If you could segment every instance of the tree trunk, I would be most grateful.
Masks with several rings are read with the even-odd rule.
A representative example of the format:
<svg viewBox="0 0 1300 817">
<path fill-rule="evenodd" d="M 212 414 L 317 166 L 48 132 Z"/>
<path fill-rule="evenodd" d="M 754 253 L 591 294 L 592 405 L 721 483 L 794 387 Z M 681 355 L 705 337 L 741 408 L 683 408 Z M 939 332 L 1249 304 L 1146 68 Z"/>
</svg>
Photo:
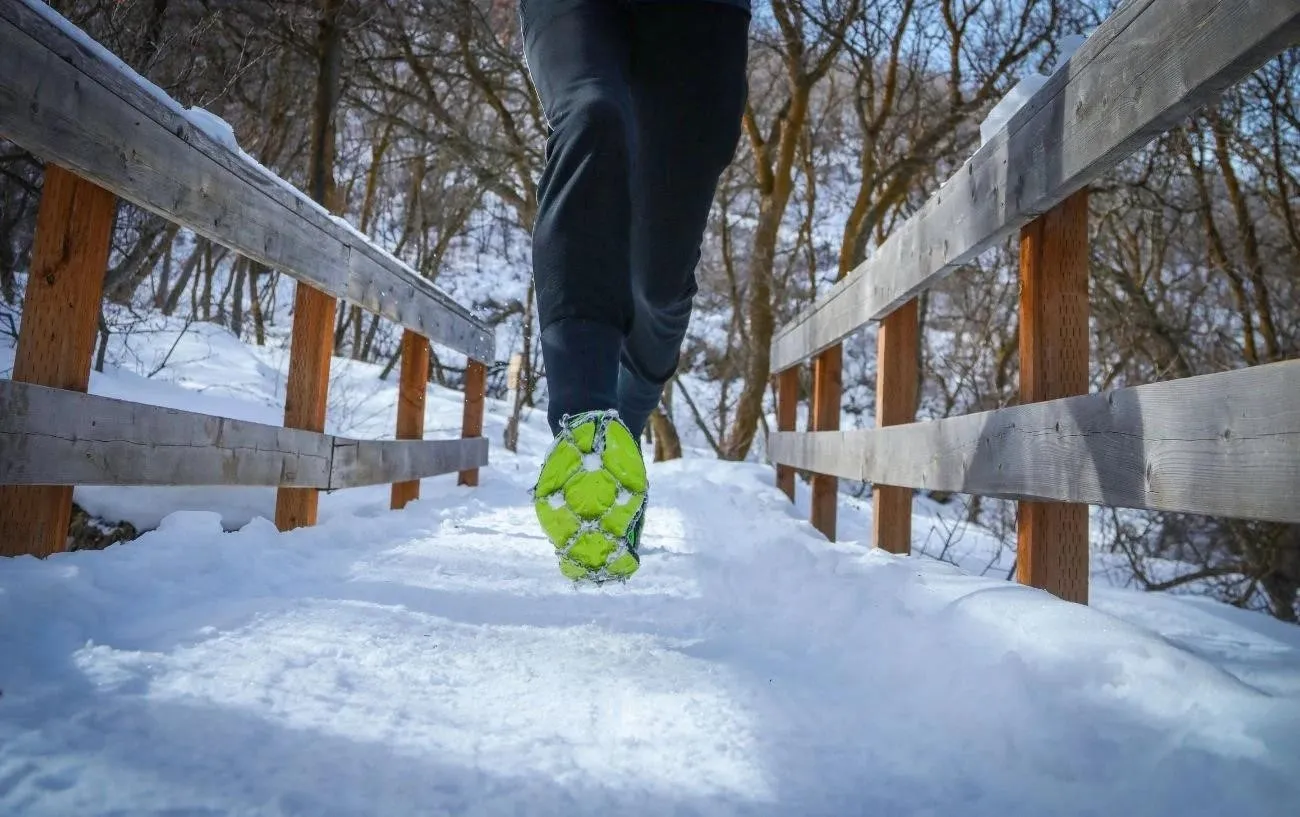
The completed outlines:
<svg viewBox="0 0 1300 817">
<path fill-rule="evenodd" d="M 1297 605 L 1300 600 L 1300 524 L 1268 526 L 1276 530 L 1269 560 L 1271 568 L 1261 581 L 1272 615 L 1281 620 L 1294 623 L 1299 621 Z"/>
<path fill-rule="evenodd" d="M 104 369 L 107 348 L 110 338 L 110 332 L 103 311 L 101 303 L 101 309 L 98 318 L 98 347 L 93 367 L 96 372 L 103 373 Z"/>
<path fill-rule="evenodd" d="M 243 259 L 237 256 L 230 269 L 224 289 L 216 300 L 216 322 L 230 329 L 230 321 L 228 317 L 227 304 L 231 297 L 234 288 L 236 277 L 236 271 Z"/>
<path fill-rule="evenodd" d="M 199 237 L 196 241 L 193 251 L 182 266 L 180 276 L 168 295 L 163 307 L 163 315 L 172 315 L 179 306 L 179 302 L 189 287 L 195 272 L 203 258 L 208 244 L 207 239 Z"/>
<path fill-rule="evenodd" d="M 162 48 L 164 26 L 169 0 L 153 0 L 151 11 L 146 27 L 144 41 L 145 57 L 142 63 L 142 71 L 147 77 Z"/>
<path fill-rule="evenodd" d="M 661 406 L 655 408 L 650 417 L 647 432 L 651 437 L 654 450 L 654 461 L 659 462 L 681 458 L 682 452 L 680 438 L 672 418 L 672 412 L 674 381 L 669 381 L 664 388 Z"/>
<path fill-rule="evenodd" d="M 316 45 L 317 77 L 307 183 L 309 196 L 331 212 L 340 211 L 335 205 L 337 189 L 334 173 L 336 153 L 336 109 L 340 86 L 341 44 L 342 33 L 338 21 L 344 0 L 320 0 L 321 13 L 318 19 L 318 29 Z M 348 324 L 353 314 L 350 310 L 338 309 L 333 340 L 333 354 L 340 355 Z"/>
<path fill-rule="evenodd" d="M 776 325 L 772 301 L 777 248 L 781 226 L 794 186 L 794 166 L 806 121 L 813 80 L 801 73 L 791 77 L 791 99 L 774 146 L 764 143 L 750 114 L 746 114 L 745 124 L 759 165 L 760 201 L 758 223 L 754 233 L 750 262 L 750 280 L 746 308 L 748 329 L 744 382 L 737 403 L 732 427 L 721 446 L 721 457 L 730 460 L 745 460 L 757 432 L 770 377 L 770 348 Z"/>
<path fill-rule="evenodd" d="M 230 318 L 230 329 L 237 339 L 242 337 L 244 316 L 243 305 L 243 293 L 248 260 L 244 258 L 239 258 L 235 265 Z"/>
<path fill-rule="evenodd" d="M 308 191 L 312 198 L 332 212 L 338 208 L 330 206 L 335 197 L 334 167 L 336 150 L 335 126 L 335 111 L 340 91 L 340 71 L 342 51 L 342 35 L 339 19 L 344 0 L 321 0 L 321 11 L 317 44 L 318 70 L 319 79 L 316 88 L 308 181 Z"/>
<path fill-rule="evenodd" d="M 389 358 L 385 366 L 381 371 L 379 378 L 386 381 L 387 378 L 401 358 L 401 347 L 400 343 Z"/>
<path fill-rule="evenodd" d="M 366 333 L 365 339 L 362 345 L 361 357 L 357 359 L 368 360 L 371 358 L 371 353 L 375 336 L 381 323 L 381 319 L 379 315 L 372 315 L 369 327 Z"/>
<path fill-rule="evenodd" d="M 364 320 L 361 307 L 353 304 L 350 309 L 352 326 L 352 341 L 351 346 L 352 358 L 355 360 L 362 360 L 363 348 L 363 328 Z"/>
<path fill-rule="evenodd" d="M 532 362 L 532 325 L 535 296 L 534 284 L 530 281 L 526 294 L 525 307 L 522 318 L 522 355 L 518 386 L 511 414 L 507 424 L 504 442 L 508 451 L 517 451 L 520 418 L 525 405 L 530 402 L 533 381 Z"/>
<path fill-rule="evenodd" d="M 392 121 L 387 121 L 379 139 L 373 143 L 370 165 L 367 170 L 359 227 L 362 232 L 368 234 L 373 220 L 375 199 L 382 164 L 387 150 L 390 144 L 394 126 Z"/>
<path fill-rule="evenodd" d="M 661 408 L 655 408 L 650 417 L 650 422 L 653 433 L 654 461 L 659 462 L 681 458 L 682 454 L 681 442 L 677 431 L 672 421 Z"/>
<path fill-rule="evenodd" d="M 166 252 L 163 258 L 163 265 L 158 284 L 155 290 L 154 299 L 154 308 L 161 310 L 167 302 L 174 254 L 174 241 L 168 244 Z"/>
<path fill-rule="evenodd" d="M 264 346 L 266 340 L 264 319 L 261 304 L 261 296 L 258 285 L 259 277 L 264 268 L 261 264 L 250 260 L 248 274 L 249 302 L 249 311 L 253 322 L 255 337 L 255 341 L 258 346 Z"/>
<path fill-rule="evenodd" d="M 0 196 L 0 296 L 6 304 L 14 304 L 17 299 L 16 270 L 20 263 L 21 252 L 17 251 L 15 245 L 19 240 L 17 236 L 17 227 L 26 223 L 28 212 L 28 203 L 33 193 L 28 193 L 15 183 Z"/>
<path fill-rule="evenodd" d="M 1257 328 L 1264 343 L 1264 360 L 1275 361 L 1284 359 L 1273 315 L 1272 298 L 1264 273 L 1264 266 L 1257 229 L 1241 186 L 1228 145 L 1228 124 L 1215 114 L 1212 118 L 1215 145 L 1214 152 L 1236 221 L 1238 234 L 1251 287 Z"/>
<path fill-rule="evenodd" d="M 740 461 L 746 458 L 756 433 L 770 374 L 770 348 L 775 326 L 772 298 L 772 284 L 778 230 L 785 203 L 766 198 L 761 205 L 759 223 L 754 240 L 749 291 L 746 306 L 748 344 L 745 353 L 744 382 L 736 405 L 732 428 L 722 445 L 721 455 L 724 459 Z"/>
<path fill-rule="evenodd" d="M 341 356 L 343 347 L 343 341 L 347 334 L 347 331 L 352 315 L 351 311 L 344 309 L 339 309 L 336 315 L 336 321 L 333 336 L 333 354 L 336 356 Z"/>
<path fill-rule="evenodd" d="M 131 251 L 121 263 L 106 274 L 105 297 L 114 303 L 129 305 L 136 291 L 146 278 L 150 276 L 174 240 L 180 225 L 158 222 L 151 223 L 150 229 L 143 231 Z"/>
<path fill-rule="evenodd" d="M 216 265 L 213 260 L 211 243 L 205 246 L 202 294 L 200 298 L 200 307 L 202 311 L 202 318 L 206 321 L 211 320 L 212 314 L 212 288 Z"/>
</svg>

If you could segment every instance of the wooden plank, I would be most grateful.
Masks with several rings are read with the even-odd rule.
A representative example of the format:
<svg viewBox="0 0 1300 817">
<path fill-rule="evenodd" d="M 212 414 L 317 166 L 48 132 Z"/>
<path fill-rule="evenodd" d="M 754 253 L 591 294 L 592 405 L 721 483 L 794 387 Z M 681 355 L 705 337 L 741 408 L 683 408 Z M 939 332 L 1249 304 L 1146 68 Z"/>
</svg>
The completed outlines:
<svg viewBox="0 0 1300 817">
<path fill-rule="evenodd" d="M 47 164 L 37 218 L 32 255 L 12 376 L 13 380 L 85 392 L 88 384 L 116 204 L 113 194 L 57 166 Z M 34 555 L 42 557 L 65 550 L 72 507 L 72 485 L 57 483 L 45 486 L 0 488 L 0 555 Z"/>
<path fill-rule="evenodd" d="M 310 431 L 218 417 L 14 381 L 0 380 L 0 486 L 92 485 L 137 486 L 212 485 L 275 486 L 316 490 L 413 480 L 479 467 L 488 464 L 488 439 L 358 441 Z"/>
<path fill-rule="evenodd" d="M 346 299 L 372 312 L 377 312 L 398 324 L 438 343 L 466 354 L 491 360 L 495 353 L 495 335 L 492 329 L 414 270 L 349 228 L 348 232 L 353 235 L 346 286 Z"/>
<path fill-rule="evenodd" d="M 871 321 L 882 318 L 1095 179 L 1286 48 L 1300 42 L 1300 3 L 1290 0 L 1137 0 L 1122 6 L 1095 31 L 1075 55 L 1009 122 L 1008 129 L 980 148 L 950 180 L 862 264 L 777 335 L 772 344 L 772 368 L 775 373 L 808 359 Z"/>
<path fill-rule="evenodd" d="M 329 487 L 330 463 L 335 439 L 327 435 L 137 403 L 43 386 L 0 380 L 0 485 L 106 485 L 125 486 L 216 485 Z"/>
<path fill-rule="evenodd" d="M 462 438 L 467 439 L 482 437 L 485 405 L 486 375 L 487 371 L 485 364 L 477 360 L 470 359 L 467 364 L 465 379 L 465 389 Z M 461 470 L 458 479 L 459 485 L 478 486 L 479 472 L 476 467 Z"/>
<path fill-rule="evenodd" d="M 919 385 L 919 327 L 918 302 L 914 299 L 884 319 L 878 330 L 877 347 L 876 426 L 883 427 L 908 423 L 914 421 Z M 913 491 L 910 487 L 873 484 L 873 545 L 892 553 L 905 554 L 910 553 Z"/>
<path fill-rule="evenodd" d="M 116 200 L 111 193 L 54 164 L 45 169 L 32 251 L 31 270 L 26 286 L 18 343 L 11 377 L 15 380 L 84 391 L 88 385 L 104 275 L 106 271 Z"/>
<path fill-rule="evenodd" d="M 799 374 L 798 368 L 791 368 L 777 375 L 777 392 L 776 401 L 777 427 L 779 431 L 794 431 L 796 426 L 798 402 Z M 795 470 L 785 465 L 776 465 L 776 486 L 785 493 L 793 503 L 795 499 Z"/>
<path fill-rule="evenodd" d="M 0 134 L 37 154 L 67 166 L 118 195 L 336 297 L 343 297 L 451 348 L 485 359 L 492 359 L 495 343 L 491 329 L 407 266 L 322 209 L 302 193 L 268 172 L 236 147 L 217 140 L 199 128 L 156 87 L 138 78 L 97 45 L 84 45 L 52 24 L 56 15 L 42 4 L 23 0 L 0 0 Z"/>
<path fill-rule="evenodd" d="M 401 351 L 402 355 L 398 399 L 396 437 L 400 440 L 418 440 L 423 438 L 425 418 L 425 408 L 430 362 L 430 348 L 427 339 L 407 329 L 403 334 Z M 391 491 L 391 509 L 399 509 L 419 497 L 419 479 L 394 482 Z"/>
<path fill-rule="evenodd" d="M 1088 275 L 1088 194 L 1084 188 L 1022 230 L 1020 253 L 1020 402 L 1024 404 L 1084 394 L 1088 389 L 1089 326 Z M 1018 521 L 1017 577 L 1021 583 L 1045 589 L 1066 600 L 1087 604 L 1089 571 L 1088 506 L 1079 504 L 1020 502 Z"/>
<path fill-rule="evenodd" d="M 870 430 L 812 433 L 775 432 L 768 439 L 768 455 L 776 462 L 860 481 L 1016 499 L 1039 499 L 1296 523 L 1300 521 L 1300 502 L 1295 501 L 1300 479 L 1300 359 L 1249 368 L 927 422 Z"/>
<path fill-rule="evenodd" d="M 816 431 L 835 431 L 839 429 L 842 388 L 842 347 L 835 346 L 824 351 L 813 362 L 813 388 L 811 412 L 812 429 Z M 831 541 L 836 539 L 838 491 L 838 481 L 834 476 L 814 472 L 811 476 L 811 499 L 810 518 L 812 525 Z"/>
<path fill-rule="evenodd" d="M 408 481 L 455 472 L 475 471 L 488 463 L 489 442 L 484 436 L 471 439 L 418 440 L 338 440 L 335 447 L 331 480 L 331 488 L 343 488 L 391 482 Z"/>
<path fill-rule="evenodd" d="M 285 427 L 320 432 L 324 429 L 336 299 L 299 281 L 296 287 L 288 376 L 286 386 Z M 277 492 L 276 525 L 283 531 L 302 526 L 311 526 L 316 524 L 319 498 L 316 489 L 283 487 Z"/>
</svg>

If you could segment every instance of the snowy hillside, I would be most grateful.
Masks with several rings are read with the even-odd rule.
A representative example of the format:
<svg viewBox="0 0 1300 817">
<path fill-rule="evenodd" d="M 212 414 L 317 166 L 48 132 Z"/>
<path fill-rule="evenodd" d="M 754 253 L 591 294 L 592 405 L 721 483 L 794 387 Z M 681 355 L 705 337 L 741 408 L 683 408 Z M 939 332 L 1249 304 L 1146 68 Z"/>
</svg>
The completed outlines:
<svg viewBox="0 0 1300 817">
<path fill-rule="evenodd" d="M 922 557 L 899 558 L 852 543 L 827 544 L 773 486 L 770 468 L 693 458 L 651 467 L 652 499 L 642 570 L 627 586 L 577 590 L 560 577 L 525 496 L 547 436 L 542 416 L 528 417 L 517 458 L 499 447 L 506 406 L 489 401 L 486 432 L 495 447 L 478 489 L 456 487 L 453 476 L 425 480 L 420 502 L 390 513 L 386 485 L 324 496 L 319 527 L 279 535 L 271 524 L 274 492 L 261 489 L 80 489 L 76 499 L 94 513 L 157 530 L 109 550 L 0 561 L 0 814 L 7 815 L 713 815 L 1291 815 L 1300 796 L 1300 628 L 1203 599 L 1144 594 L 1094 585 L 1093 608 L 1066 605 L 1043 593 Z M 175 325 L 116 344 L 109 357 L 123 367 L 92 378 L 95 393 L 278 424 L 285 352 L 246 346 L 205 324 L 178 336 Z M 397 396 L 375 367 L 335 361 L 327 430 L 369 437 L 391 436 Z M 431 435 L 458 434 L 462 396 L 434 387 L 428 404 Z M 976 571 L 989 553 L 990 538 L 970 529 L 955 550 Z M 918 545 L 948 523 L 941 507 L 918 502 Z M 869 508 L 853 503 L 841 518 L 845 536 L 866 535 Z"/>
</svg>

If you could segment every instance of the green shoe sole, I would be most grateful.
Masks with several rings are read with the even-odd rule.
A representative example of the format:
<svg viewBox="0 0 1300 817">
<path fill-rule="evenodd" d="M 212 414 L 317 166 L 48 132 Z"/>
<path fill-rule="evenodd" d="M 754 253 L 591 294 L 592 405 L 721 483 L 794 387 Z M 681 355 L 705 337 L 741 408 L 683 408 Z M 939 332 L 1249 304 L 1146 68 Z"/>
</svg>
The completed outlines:
<svg viewBox="0 0 1300 817">
<path fill-rule="evenodd" d="M 615 411 L 594 411 L 563 418 L 561 430 L 547 454 L 532 494 L 539 523 L 555 548 L 561 573 L 575 582 L 626 581 L 639 567 L 638 547 L 646 509 L 648 488 L 645 464 L 635 440 Z"/>
</svg>

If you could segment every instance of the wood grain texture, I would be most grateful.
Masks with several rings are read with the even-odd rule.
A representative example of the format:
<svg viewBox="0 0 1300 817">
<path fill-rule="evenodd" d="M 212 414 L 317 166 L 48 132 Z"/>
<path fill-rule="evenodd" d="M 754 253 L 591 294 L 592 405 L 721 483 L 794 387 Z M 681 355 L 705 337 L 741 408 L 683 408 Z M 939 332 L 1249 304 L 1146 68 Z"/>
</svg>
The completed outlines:
<svg viewBox="0 0 1300 817">
<path fill-rule="evenodd" d="M 0 134 L 42 157 L 63 164 L 126 199 L 336 297 L 343 297 L 450 348 L 489 360 L 494 354 L 494 337 L 489 327 L 406 265 L 317 207 L 306 195 L 274 177 L 241 152 L 211 138 L 177 110 L 95 51 L 82 45 L 28 7 L 26 0 L 0 0 Z"/>
<path fill-rule="evenodd" d="M 113 194 L 53 164 L 46 167 L 12 377 L 16 380 L 83 392 L 87 389 L 116 204 Z M 0 555 L 30 554 L 42 557 L 65 549 L 74 493 L 71 484 L 0 487 Z"/>
<path fill-rule="evenodd" d="M 482 437 L 485 405 L 486 377 L 487 371 L 485 363 L 475 360 L 470 360 L 466 367 L 463 417 L 462 438 L 467 439 Z M 460 471 L 457 484 L 477 487 L 479 479 L 479 472 L 477 468 L 468 468 Z"/>
<path fill-rule="evenodd" d="M 324 430 L 331 354 L 333 350 L 333 327 L 337 300 L 299 281 L 296 286 L 285 404 L 284 423 L 285 427 L 320 432 Z M 283 531 L 316 524 L 319 495 L 314 489 L 285 487 L 278 490 L 275 517 L 276 526 Z"/>
<path fill-rule="evenodd" d="M 400 440 L 416 440 L 424 438 L 425 410 L 430 363 L 430 348 L 427 339 L 407 329 L 402 336 L 400 376 L 396 428 L 396 438 Z M 419 498 L 419 480 L 405 480 L 392 484 L 390 508 L 401 509 L 409 502 Z"/>
<path fill-rule="evenodd" d="M 1024 404 L 1084 394 L 1088 389 L 1089 349 L 1089 299 L 1088 197 L 1086 187 L 1022 229 L 1020 244 L 1019 348 L 1020 358 L 1020 402 Z M 1018 518 L 1017 577 L 1021 583 L 1045 589 L 1066 600 L 1087 603 L 1089 571 L 1088 510 L 1087 505 L 1037 502 L 1020 502 Z"/>
<path fill-rule="evenodd" d="M 779 431 L 794 431 L 796 426 L 798 402 L 799 378 L 799 368 L 792 368 L 780 373 L 777 377 L 777 394 L 776 399 L 777 427 Z M 776 465 L 776 486 L 785 493 L 793 503 L 795 499 L 795 470 L 786 465 Z"/>
<path fill-rule="evenodd" d="M 842 391 L 842 347 L 837 345 L 825 350 L 814 359 L 811 422 L 814 431 L 835 431 L 839 429 Z M 838 480 L 835 476 L 814 472 L 811 476 L 810 520 L 812 525 L 832 542 L 836 539 L 837 529 Z"/>
<path fill-rule="evenodd" d="M 51 484 L 137 486 L 224 485 L 297 487 L 303 489 L 335 489 L 436 476 L 488 464 L 488 439 L 361 441 L 320 433 L 213 416 L 0 379 L 0 485 L 38 486 Z"/>
<path fill-rule="evenodd" d="M 1300 522 L 1297 488 L 1300 484 L 1300 359 L 1237 370 L 945 419 L 870 430 L 812 433 L 777 432 L 769 436 L 768 449 L 772 461 L 861 481 L 1017 499 L 1038 499 L 1286 522 Z"/>
<path fill-rule="evenodd" d="M 22 316 L 12 376 L 15 380 L 84 391 L 88 385 L 104 275 L 106 271 L 116 200 L 111 193 L 55 165 L 48 165 L 44 176 Z"/>
<path fill-rule="evenodd" d="M 1075 193 L 1061 205 L 1023 228 L 1020 241 L 1019 354 L 1019 396 L 1022 403 L 1073 396 L 1087 391 L 1089 364 L 1089 300 L 1088 194 L 1086 190 Z"/>
<path fill-rule="evenodd" d="M 1273 56 L 1300 41 L 1300 4 L 1292 0 L 1135 0 L 1124 5 L 1099 26 L 1079 50 L 1010 121 L 1006 130 L 981 147 L 954 176 L 864 262 L 820 300 L 779 332 L 770 349 L 774 373 L 808 359 L 873 320 L 878 320 L 1051 208 L 1242 79 Z"/>
<path fill-rule="evenodd" d="M 343 488 L 385 483 L 417 480 L 421 478 L 477 469 L 488 463 L 489 442 L 485 437 L 469 439 L 411 440 L 346 440 L 339 438 L 336 442 L 331 472 L 331 488 Z"/>
<path fill-rule="evenodd" d="M 918 302 L 914 299 L 884 319 L 878 330 L 877 345 L 876 426 L 883 427 L 913 422 L 918 397 L 919 379 L 919 323 Z M 913 499 L 913 489 L 909 487 L 874 484 L 873 489 L 872 517 L 874 546 L 893 553 L 905 554 L 910 552 Z"/>
<path fill-rule="evenodd" d="M 0 381 L 0 484 L 137 485 L 230 485 L 328 488 L 333 439 L 328 435 L 219 417 L 9 381 Z"/>
</svg>

